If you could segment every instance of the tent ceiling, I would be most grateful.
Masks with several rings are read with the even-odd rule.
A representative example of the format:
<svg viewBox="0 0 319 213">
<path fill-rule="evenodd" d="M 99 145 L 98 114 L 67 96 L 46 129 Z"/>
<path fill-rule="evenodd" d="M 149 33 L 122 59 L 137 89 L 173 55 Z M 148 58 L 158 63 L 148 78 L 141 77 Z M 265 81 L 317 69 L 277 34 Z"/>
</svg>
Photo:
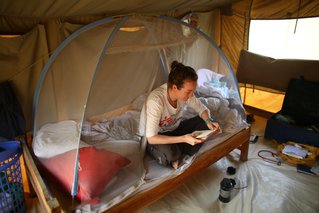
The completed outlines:
<svg viewBox="0 0 319 213">
<path fill-rule="evenodd" d="M 51 18 L 82 16 L 87 16 L 102 15 L 111 16 L 135 13 L 144 14 L 159 14 L 161 15 L 169 13 L 176 14 L 177 16 L 190 11 L 207 11 L 219 7 L 231 4 L 233 2 L 239 0 L 164 0 L 160 1 L 156 0 L 132 0 L 128 1 L 108 0 L 94 0 L 96 1 L 88 0 L 67 0 L 69 1 L 61 0 L 50 0 L 46 1 L 36 0 L 31 1 L 17 0 L 1 0 L 0 11 L 0 16 L 8 18 L 22 18 L 35 19 L 42 21 Z"/>
</svg>

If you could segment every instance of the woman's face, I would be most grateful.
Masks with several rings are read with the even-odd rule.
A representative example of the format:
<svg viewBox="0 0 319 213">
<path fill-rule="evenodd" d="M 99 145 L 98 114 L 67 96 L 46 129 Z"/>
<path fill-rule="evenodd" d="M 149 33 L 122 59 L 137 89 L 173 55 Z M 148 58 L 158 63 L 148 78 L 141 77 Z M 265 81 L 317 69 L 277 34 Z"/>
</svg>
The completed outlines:
<svg viewBox="0 0 319 213">
<path fill-rule="evenodd" d="M 196 89 L 197 85 L 197 81 L 186 80 L 184 83 L 183 87 L 179 89 L 174 84 L 173 86 L 176 96 L 178 100 L 186 101 L 191 97 L 193 96 L 194 92 Z"/>
</svg>

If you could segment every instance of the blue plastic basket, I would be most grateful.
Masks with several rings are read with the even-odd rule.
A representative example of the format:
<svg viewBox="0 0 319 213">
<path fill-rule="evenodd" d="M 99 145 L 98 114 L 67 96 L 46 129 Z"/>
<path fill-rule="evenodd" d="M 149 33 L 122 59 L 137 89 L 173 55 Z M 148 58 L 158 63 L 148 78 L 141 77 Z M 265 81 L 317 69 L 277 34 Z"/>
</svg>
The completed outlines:
<svg viewBox="0 0 319 213">
<path fill-rule="evenodd" d="M 21 146 L 19 141 L 9 141 L 5 142 L 0 142 L 0 213 L 9 213 L 13 212 L 16 213 L 25 212 L 24 194 L 22 177 L 20 163 L 20 158 L 22 150 Z"/>
</svg>

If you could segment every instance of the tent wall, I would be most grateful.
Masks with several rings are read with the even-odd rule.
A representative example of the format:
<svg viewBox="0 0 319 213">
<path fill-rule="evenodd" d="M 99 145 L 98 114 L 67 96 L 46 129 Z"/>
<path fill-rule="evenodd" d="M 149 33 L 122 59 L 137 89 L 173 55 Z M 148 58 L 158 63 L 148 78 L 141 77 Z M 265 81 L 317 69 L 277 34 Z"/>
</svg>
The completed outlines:
<svg viewBox="0 0 319 213">
<path fill-rule="evenodd" d="M 27 122 L 27 129 L 29 129 L 30 125 L 32 106 L 32 101 L 37 81 L 42 69 L 49 57 L 45 30 L 44 25 L 37 25 L 30 31 L 22 36 L 10 37 L 0 37 L 0 65 L 1 69 L 0 74 L 0 82 L 9 81 L 14 90 L 19 102 L 22 107 L 25 118 Z"/>
<path fill-rule="evenodd" d="M 221 27 L 220 31 L 221 35 L 221 48 L 230 62 L 235 72 L 236 72 L 240 54 L 242 49 L 247 50 L 248 46 L 249 28 L 250 20 L 255 19 L 281 19 L 315 17 L 319 17 L 319 1 L 315 0 L 242 0 L 232 4 L 231 10 L 221 10 Z"/>
<path fill-rule="evenodd" d="M 131 14 L 158 15 L 165 15 L 175 17 L 181 17 L 190 12 L 191 11 L 210 11 L 221 6 L 229 4 L 234 0 L 173 0 L 159 1 L 155 0 L 141 1 L 136 1 L 98 0 L 94 1 L 88 0 L 72 0 L 66 1 L 62 0 L 48 1 L 36 1 L 28 2 L 21 0 L 1 0 L 0 13 L 1 33 L 10 33 L 25 32 L 38 23 L 45 23 L 50 20 L 54 19 L 58 19 L 62 22 L 73 20 L 74 22 L 76 20 L 81 23 L 85 20 L 90 21 L 85 24 L 92 22 L 92 18 L 96 20 L 101 18 L 115 16 Z"/>
<path fill-rule="evenodd" d="M 250 21 L 254 19 L 280 19 L 318 17 L 319 15 L 319 1 L 305 0 L 245 0 L 233 3 L 231 8 L 221 9 L 221 14 L 220 35 L 221 41 L 220 45 L 235 72 L 239 71 L 238 65 L 240 58 L 240 54 L 242 50 L 248 50 L 248 45 Z M 244 71 L 252 80 L 252 76 L 258 76 L 258 77 L 249 82 L 253 85 L 253 88 L 242 88 L 242 100 L 244 100 L 244 104 L 270 112 L 278 112 L 280 109 L 283 102 L 284 95 L 278 93 L 278 86 L 276 87 L 270 78 L 262 79 L 262 85 L 260 84 L 260 80 L 266 74 L 259 72 L 263 70 L 265 71 L 268 66 L 264 67 L 259 63 L 258 67 L 263 69 L 252 69 L 249 64 L 250 69 Z M 288 77 L 286 73 L 290 71 L 279 70 L 275 75 L 277 85 L 282 85 L 280 90 L 284 90 L 287 85 L 287 78 L 293 75 L 291 71 Z M 299 75 L 306 75 L 307 70 L 304 68 L 297 71 Z M 315 71 L 315 67 L 313 67 L 314 73 L 312 74 L 318 77 L 319 73 Z M 240 83 L 245 83 L 242 79 L 238 79 Z M 270 86 L 268 89 L 265 85 Z M 276 92 L 272 90 L 276 88 Z"/>
<path fill-rule="evenodd" d="M 123 3 L 113 0 L 105 1 L 101 0 L 95 1 L 86 0 L 80 1 L 75 0 L 65 1 L 61 0 L 53 1 L 37 1 L 27 2 L 20 0 L 2 0 L 0 6 L 0 35 L 22 35 L 15 38 L 0 38 L 0 62 L 2 69 L 0 76 L 1 81 L 7 80 L 11 81 L 24 111 L 27 122 L 27 128 L 30 130 L 33 94 L 41 71 L 49 57 L 62 41 L 74 31 L 87 24 L 106 17 L 133 14 L 156 15 L 165 15 L 180 18 L 191 12 L 207 12 L 198 14 L 199 27 L 213 39 L 221 48 L 230 62 L 232 68 L 236 72 L 241 49 L 247 50 L 249 23 L 251 19 L 313 17 L 319 16 L 319 1 L 305 0 L 216 0 L 198 0 L 142 1 L 131 1 Z"/>
<path fill-rule="evenodd" d="M 251 6 L 251 18 L 254 19 L 269 19 L 267 18 L 277 19 L 290 18 L 315 17 L 319 15 L 319 2 L 316 0 L 289 0 L 291 1 L 283 0 L 279 0 L 275 1 L 271 0 L 253 0 Z"/>
</svg>

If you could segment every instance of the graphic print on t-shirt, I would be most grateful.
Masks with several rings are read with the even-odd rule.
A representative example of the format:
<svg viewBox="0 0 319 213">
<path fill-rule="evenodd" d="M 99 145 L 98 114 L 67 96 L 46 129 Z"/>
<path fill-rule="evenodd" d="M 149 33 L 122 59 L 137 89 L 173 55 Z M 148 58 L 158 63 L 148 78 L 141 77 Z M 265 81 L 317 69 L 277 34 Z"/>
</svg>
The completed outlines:
<svg viewBox="0 0 319 213">
<path fill-rule="evenodd" d="M 177 128 L 179 124 L 182 119 L 182 117 L 178 116 L 175 114 L 169 117 L 167 116 L 165 116 L 164 119 L 160 121 L 159 126 L 160 128 L 160 132 L 172 131 Z"/>
<path fill-rule="evenodd" d="M 159 126 L 162 128 L 167 126 L 173 122 L 173 118 L 172 117 L 174 116 L 170 117 L 165 116 L 163 120 L 160 121 Z"/>
<path fill-rule="evenodd" d="M 159 132 L 173 131 L 174 130 L 178 127 L 182 119 L 183 109 L 182 105 L 179 104 L 179 106 L 177 109 L 169 108 L 170 107 L 166 108 L 163 109 L 161 119 L 158 125 L 160 129 Z"/>
<path fill-rule="evenodd" d="M 170 126 L 171 124 L 172 126 L 173 120 L 174 122 L 176 116 L 174 115 L 173 115 L 170 117 L 165 116 L 163 120 L 160 121 L 159 125 L 161 128 Z"/>
</svg>

